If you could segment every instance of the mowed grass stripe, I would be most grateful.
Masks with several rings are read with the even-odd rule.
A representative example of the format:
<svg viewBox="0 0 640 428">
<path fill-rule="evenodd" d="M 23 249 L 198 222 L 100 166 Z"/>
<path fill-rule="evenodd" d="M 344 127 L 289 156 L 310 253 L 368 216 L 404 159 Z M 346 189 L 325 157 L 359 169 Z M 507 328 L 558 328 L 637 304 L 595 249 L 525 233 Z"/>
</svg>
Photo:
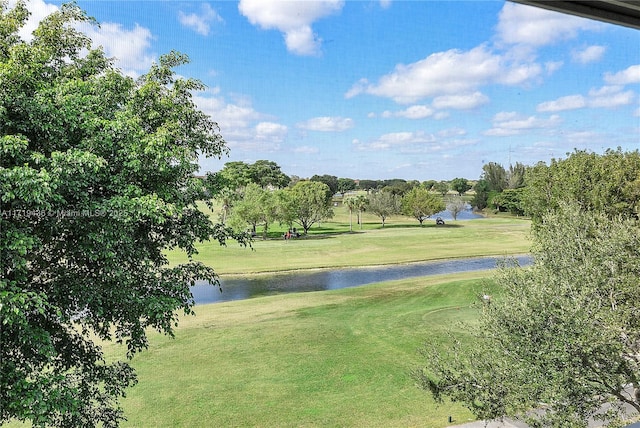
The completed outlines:
<svg viewBox="0 0 640 428">
<path fill-rule="evenodd" d="M 472 417 L 466 410 L 452 404 L 436 405 L 426 393 L 417 389 L 408 372 L 420 363 L 419 349 L 426 339 L 437 345 L 447 339 L 443 331 L 462 321 L 472 322 L 478 315 L 478 294 L 492 291 L 493 285 L 485 278 L 487 271 L 461 274 L 396 281 L 349 289 L 273 296 L 196 307 L 197 316 L 182 318 L 174 340 L 152 333 L 149 350 L 134 358 L 133 364 L 139 373 L 140 383 L 132 389 L 123 404 L 130 420 L 123 426 L 182 426 L 186 427 L 229 426 L 295 427 L 310 426 L 399 427 L 403 426 L 432 427 L 447 426 L 449 414 L 462 423 Z M 105 348 L 112 358 L 123 350 L 109 343 Z"/>
</svg>

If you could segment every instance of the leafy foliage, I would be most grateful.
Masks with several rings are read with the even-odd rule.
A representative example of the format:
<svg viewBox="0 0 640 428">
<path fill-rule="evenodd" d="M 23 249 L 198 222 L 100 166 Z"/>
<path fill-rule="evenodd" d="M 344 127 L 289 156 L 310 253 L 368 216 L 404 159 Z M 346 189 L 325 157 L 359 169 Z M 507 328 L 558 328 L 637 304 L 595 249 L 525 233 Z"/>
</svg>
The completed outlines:
<svg viewBox="0 0 640 428">
<path fill-rule="evenodd" d="M 465 193 L 472 188 L 472 185 L 464 178 L 455 178 L 451 181 L 450 185 L 451 189 L 457 192 L 459 196 L 460 196 Z"/>
<path fill-rule="evenodd" d="M 507 173 L 503 166 L 495 162 L 489 162 L 483 166 L 483 173 L 481 178 L 486 181 L 489 191 L 493 191 L 499 193 L 503 191 L 508 186 L 507 177 Z"/>
<path fill-rule="evenodd" d="M 367 209 L 371 212 L 380 217 L 383 227 L 385 226 L 385 222 L 388 217 L 392 215 L 399 214 L 401 211 L 401 198 L 391 192 L 380 191 L 373 193 L 369 196 Z"/>
<path fill-rule="evenodd" d="M 640 316 L 640 235 L 637 221 L 582 210 L 575 204 L 560 203 L 556 211 L 547 213 L 534 231 L 534 266 L 526 269 L 503 267 L 496 282 L 503 288 L 485 307 L 478 324 L 470 327 L 474 347 L 465 347 L 453 337 L 454 344 L 447 352 L 437 353 L 426 345 L 426 367 L 414 373 L 422 386 L 439 399 L 446 397 L 463 403 L 479 418 L 498 418 L 504 416 L 519 416 L 535 426 L 570 427 L 586 427 L 589 417 L 603 418 L 612 425 L 625 418 L 621 405 L 625 404 L 640 412 L 638 397 L 629 391 L 629 387 L 640 388 Z M 612 406 L 604 415 L 601 410 L 604 403 Z"/>
<path fill-rule="evenodd" d="M 300 181 L 296 185 L 289 189 L 285 189 L 281 198 L 281 203 L 285 203 L 282 209 L 282 215 L 284 219 L 288 218 L 298 223 L 306 234 L 312 225 L 323 220 L 333 217 L 333 211 L 329 205 L 329 201 L 327 198 L 329 191 L 328 185 L 318 181 Z"/>
<path fill-rule="evenodd" d="M 422 187 L 414 187 L 402 198 L 401 205 L 402 212 L 406 215 L 417 219 L 422 226 L 424 220 L 432 215 L 445 209 L 445 205 L 441 197 L 428 191 Z"/>
<path fill-rule="evenodd" d="M 198 155 L 218 156 L 227 150 L 216 123 L 195 107 L 191 93 L 204 88 L 199 81 L 176 78 L 173 69 L 187 62 L 187 57 L 174 52 L 164 56 L 136 81 L 122 75 L 100 51 L 92 49 L 88 38 L 74 29 L 78 22 L 92 22 L 75 4 L 66 5 L 40 23 L 31 42 L 22 41 L 17 34 L 28 16 L 22 2 L 10 10 L 2 3 L 0 53 L 0 189 L 2 212 L 0 241 L 2 273 L 0 286 L 0 423 L 10 419 L 29 420 L 36 426 L 115 426 L 124 417 L 116 402 L 136 380 L 135 373 L 126 362 L 105 363 L 101 350 L 90 338 L 125 342 L 129 357 L 147 347 L 147 328 L 171 335 L 177 319 L 176 309 L 192 314 L 192 300 L 189 285 L 198 279 L 218 281 L 213 269 L 195 262 L 169 267 L 162 250 L 176 247 L 193 256 L 196 241 L 214 239 L 222 243 L 234 235 L 221 225 L 213 225 L 195 204 L 208 194 L 203 181 L 195 178 Z"/>
<path fill-rule="evenodd" d="M 620 214 L 637 218 L 640 214 L 640 151 L 626 152 L 619 150 L 607 150 L 603 155 L 577 150 L 563 160 L 552 160 L 550 165 L 540 163 L 531 168 L 526 175 L 526 190 L 523 196 L 524 211 L 532 217 L 534 221 L 538 221 L 546 210 L 556 208 L 563 200 L 574 200 L 586 211 L 602 211 L 611 215 Z"/>
</svg>

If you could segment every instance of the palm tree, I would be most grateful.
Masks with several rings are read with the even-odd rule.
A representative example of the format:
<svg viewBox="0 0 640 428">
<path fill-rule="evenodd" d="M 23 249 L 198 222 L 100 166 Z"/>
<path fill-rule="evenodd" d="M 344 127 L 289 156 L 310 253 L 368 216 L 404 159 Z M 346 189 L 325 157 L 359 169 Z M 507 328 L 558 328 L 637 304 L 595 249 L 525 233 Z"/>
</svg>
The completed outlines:
<svg viewBox="0 0 640 428">
<path fill-rule="evenodd" d="M 349 209 L 350 221 L 350 232 L 352 232 L 352 214 L 354 210 L 358 208 L 357 197 L 350 197 L 343 200 L 343 204 Z"/>
<path fill-rule="evenodd" d="M 369 201 L 367 197 L 363 195 L 358 195 L 355 199 L 355 204 L 358 211 L 358 222 L 360 226 L 360 229 L 362 229 L 362 217 L 361 215 L 363 211 L 365 211 L 368 205 Z"/>
</svg>

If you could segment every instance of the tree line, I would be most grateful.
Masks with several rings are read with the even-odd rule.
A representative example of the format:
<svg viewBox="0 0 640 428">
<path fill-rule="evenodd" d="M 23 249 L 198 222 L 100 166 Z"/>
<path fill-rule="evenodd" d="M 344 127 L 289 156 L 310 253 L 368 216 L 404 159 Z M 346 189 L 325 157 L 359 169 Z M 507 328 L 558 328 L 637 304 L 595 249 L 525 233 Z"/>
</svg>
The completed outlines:
<svg viewBox="0 0 640 428">
<path fill-rule="evenodd" d="M 457 178 L 449 182 L 428 181 L 424 183 L 399 179 L 385 180 L 357 180 L 329 175 L 315 175 L 306 180 L 296 176 L 288 177 L 274 161 L 259 160 L 252 164 L 241 162 L 227 162 L 219 172 L 207 174 L 203 180 L 221 205 L 220 221 L 238 231 L 247 231 L 256 236 L 259 229 L 266 239 L 270 226 L 276 222 L 293 229 L 294 224 L 300 227 L 304 235 L 315 224 L 333 217 L 332 201 L 336 195 L 340 195 L 339 199 L 350 211 L 350 230 L 353 230 L 352 220 L 353 214 L 357 213 L 357 223 L 361 225 L 361 214 L 365 211 L 371 212 L 380 218 L 383 227 L 388 216 L 403 214 L 414 218 L 422 225 L 425 219 L 448 208 L 454 218 L 468 206 L 460 196 L 473 187 L 466 179 Z M 450 192 L 453 188 L 457 194 L 442 198 Z"/>
</svg>

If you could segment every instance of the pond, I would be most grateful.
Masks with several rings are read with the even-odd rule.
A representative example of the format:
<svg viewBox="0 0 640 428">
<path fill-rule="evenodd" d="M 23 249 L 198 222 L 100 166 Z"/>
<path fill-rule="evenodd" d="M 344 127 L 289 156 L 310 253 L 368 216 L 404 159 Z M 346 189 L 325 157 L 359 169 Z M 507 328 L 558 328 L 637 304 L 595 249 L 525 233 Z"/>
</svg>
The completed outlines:
<svg viewBox="0 0 640 428">
<path fill-rule="evenodd" d="M 221 278 L 223 292 L 205 282 L 197 283 L 191 290 L 196 304 L 203 304 L 246 299 L 261 296 L 286 293 L 319 291 L 353 287 L 379 282 L 424 276 L 493 269 L 505 257 L 481 257 L 483 258 L 462 259 L 360 268 L 328 269 L 300 272 L 294 272 L 268 275 L 264 274 L 238 278 Z M 522 267 L 532 263 L 532 257 L 528 255 L 514 257 Z"/>
<path fill-rule="evenodd" d="M 477 214 L 473 212 L 471 205 L 467 203 L 464 210 L 460 212 L 457 216 L 456 221 L 478 219 L 485 218 L 481 215 Z M 434 220 L 438 217 L 440 217 L 447 222 L 454 222 L 453 217 L 449 211 L 445 210 L 432 215 L 429 219 L 425 221 Z"/>
</svg>

